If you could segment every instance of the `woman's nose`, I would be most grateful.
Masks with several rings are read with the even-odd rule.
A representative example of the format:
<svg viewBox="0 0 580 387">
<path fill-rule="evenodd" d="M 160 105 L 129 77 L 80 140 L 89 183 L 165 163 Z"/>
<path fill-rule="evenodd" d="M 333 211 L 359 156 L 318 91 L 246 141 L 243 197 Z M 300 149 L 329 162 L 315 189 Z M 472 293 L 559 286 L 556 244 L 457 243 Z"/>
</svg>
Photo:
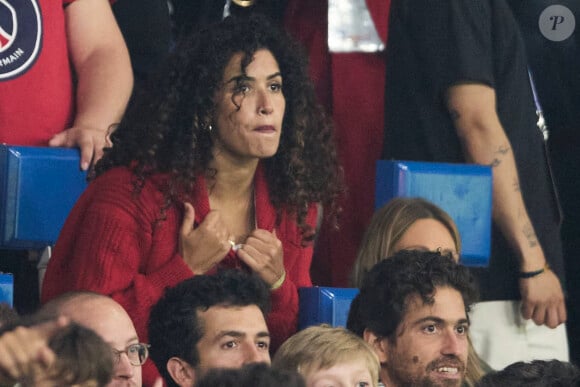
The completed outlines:
<svg viewBox="0 0 580 387">
<path fill-rule="evenodd" d="M 273 111 L 273 107 L 271 97 L 267 92 L 268 91 L 261 91 L 258 100 L 258 114 L 263 115 L 267 115 L 272 113 Z"/>
</svg>

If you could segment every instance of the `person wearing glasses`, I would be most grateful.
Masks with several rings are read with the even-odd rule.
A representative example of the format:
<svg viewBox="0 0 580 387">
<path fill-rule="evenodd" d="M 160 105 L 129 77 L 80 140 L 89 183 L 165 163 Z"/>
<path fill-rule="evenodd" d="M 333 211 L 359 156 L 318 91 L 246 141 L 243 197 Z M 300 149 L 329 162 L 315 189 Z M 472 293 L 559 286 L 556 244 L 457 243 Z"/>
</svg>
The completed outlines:
<svg viewBox="0 0 580 387">
<path fill-rule="evenodd" d="M 111 298 L 106 296 L 90 292 L 79 291 L 64 294 L 44 305 L 39 314 L 49 316 L 64 316 L 79 324 L 91 329 L 98 334 L 113 348 L 113 377 L 107 387 L 118 387 L 123 386 L 142 387 L 142 376 L 141 367 L 149 357 L 148 344 L 140 343 L 134 326 L 129 316 L 122 306 Z"/>
</svg>

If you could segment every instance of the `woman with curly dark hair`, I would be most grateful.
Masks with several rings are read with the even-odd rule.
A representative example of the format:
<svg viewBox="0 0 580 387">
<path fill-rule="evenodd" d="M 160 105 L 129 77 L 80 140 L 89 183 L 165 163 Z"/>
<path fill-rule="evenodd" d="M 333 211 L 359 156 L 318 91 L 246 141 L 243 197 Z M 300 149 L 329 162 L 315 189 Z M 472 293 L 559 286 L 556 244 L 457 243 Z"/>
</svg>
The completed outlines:
<svg viewBox="0 0 580 387">
<path fill-rule="evenodd" d="M 298 287 L 311 286 L 309 271 L 312 255 L 312 244 L 322 207 L 328 215 L 335 212 L 335 200 L 343 189 L 330 125 L 316 101 L 313 88 L 307 75 L 305 58 L 297 44 L 263 18 L 251 17 L 243 20 L 227 19 L 194 35 L 177 47 L 164 76 L 133 104 L 110 140 L 114 145 L 96 166 L 96 177 L 73 209 L 56 244 L 44 281 L 42 299 L 47 300 L 72 289 L 91 290 L 110 295 L 127 309 L 134 322 L 141 340 L 146 340 L 146 323 L 150 307 L 159 299 L 164 289 L 196 274 L 210 274 L 219 268 L 234 267 L 255 272 L 271 287 L 272 311 L 268 317 L 274 348 L 297 330 Z"/>
</svg>

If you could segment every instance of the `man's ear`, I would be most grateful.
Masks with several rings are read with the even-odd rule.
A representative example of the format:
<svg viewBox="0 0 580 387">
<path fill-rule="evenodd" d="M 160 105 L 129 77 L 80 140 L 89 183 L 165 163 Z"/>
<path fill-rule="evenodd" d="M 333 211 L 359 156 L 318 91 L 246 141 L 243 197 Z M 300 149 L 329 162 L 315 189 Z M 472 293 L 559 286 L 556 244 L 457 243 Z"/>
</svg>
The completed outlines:
<svg viewBox="0 0 580 387">
<path fill-rule="evenodd" d="M 171 357 L 167 362 L 166 368 L 169 374 L 176 384 L 177 384 L 181 387 L 193 387 L 195 384 L 195 371 L 193 367 L 187 362 L 178 357 Z"/>
<path fill-rule="evenodd" d="M 388 362 L 389 345 L 388 340 L 382 337 L 377 336 L 376 334 L 368 329 L 365 329 L 363 333 L 363 338 L 374 350 L 378 357 L 381 364 Z"/>
</svg>

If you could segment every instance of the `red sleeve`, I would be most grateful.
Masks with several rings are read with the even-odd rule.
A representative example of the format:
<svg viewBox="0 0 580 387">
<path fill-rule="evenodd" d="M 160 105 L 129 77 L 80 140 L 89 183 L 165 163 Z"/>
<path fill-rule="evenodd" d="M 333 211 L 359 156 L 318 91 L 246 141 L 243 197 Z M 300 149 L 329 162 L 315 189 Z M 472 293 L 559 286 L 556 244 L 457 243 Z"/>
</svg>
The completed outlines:
<svg viewBox="0 0 580 387">
<path fill-rule="evenodd" d="M 159 221 L 161 194 L 146 185 L 139 195 L 134 195 L 128 172 L 123 175 L 118 170 L 107 173 L 90 185 L 70 214 L 61 233 L 48 266 L 43 286 L 42 299 L 46 301 L 64 292 L 74 290 L 88 290 L 111 296 L 124 307 L 134 322 L 140 339 L 146 341 L 146 327 L 150 308 L 161 296 L 165 288 L 192 276 L 192 272 L 176 252 L 177 235 L 175 225 L 180 221 L 178 212 L 168 210 L 166 220 Z"/>
<path fill-rule="evenodd" d="M 267 323 L 271 337 L 271 350 L 273 354 L 282 344 L 282 343 L 297 331 L 297 326 L 299 309 L 298 288 L 292 280 L 287 277 L 283 285 L 277 290 L 271 292 L 272 309 L 267 318 Z"/>
<path fill-rule="evenodd" d="M 273 352 L 287 339 L 297 331 L 299 307 L 298 289 L 302 287 L 311 287 L 310 267 L 312 259 L 313 249 L 312 245 L 304 246 L 302 242 L 302 234 L 293 220 L 288 219 L 279 229 L 285 236 L 282 241 L 284 248 L 284 263 L 287 276 L 285 281 L 279 289 L 271 292 L 271 311 L 268 316 L 267 321 L 271 336 L 271 347 Z M 306 222 L 314 228 L 316 224 L 317 212 L 316 205 L 311 205 Z"/>
</svg>

